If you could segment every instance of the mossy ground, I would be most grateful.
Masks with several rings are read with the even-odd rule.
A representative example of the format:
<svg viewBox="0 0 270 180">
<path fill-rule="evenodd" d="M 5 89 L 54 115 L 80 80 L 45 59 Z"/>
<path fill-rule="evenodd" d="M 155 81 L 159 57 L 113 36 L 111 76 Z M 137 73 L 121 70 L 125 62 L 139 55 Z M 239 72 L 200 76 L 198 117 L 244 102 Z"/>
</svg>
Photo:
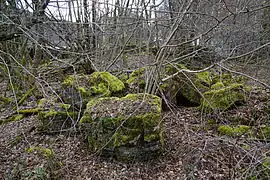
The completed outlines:
<svg viewBox="0 0 270 180">
<path fill-rule="evenodd" d="M 264 139 L 269 141 L 270 139 L 270 126 L 266 126 L 262 128 L 261 129 L 260 135 L 261 139 Z"/>
<path fill-rule="evenodd" d="M 5 96 L 0 96 L 0 104 L 8 104 L 12 102 L 14 100 L 12 98 L 4 97 Z"/>
<path fill-rule="evenodd" d="M 26 149 L 26 152 L 30 153 L 34 153 L 34 151 L 36 151 L 42 155 L 43 157 L 48 158 L 53 158 L 54 154 L 53 150 L 48 148 L 40 147 L 30 147 Z"/>
<path fill-rule="evenodd" d="M 263 94 L 263 100 L 251 97 L 252 104 L 250 101 L 236 109 L 229 109 L 228 111 L 220 113 L 203 113 L 197 108 L 191 108 L 181 107 L 173 111 L 163 112 L 162 117 L 162 126 L 164 126 L 165 140 L 164 151 L 160 157 L 153 157 L 151 153 L 145 154 L 141 153 L 142 148 L 135 148 L 129 151 L 129 147 L 117 148 L 116 155 L 121 161 L 112 160 L 105 157 L 100 158 L 88 151 L 80 135 L 48 134 L 32 130 L 36 124 L 26 125 L 33 122 L 38 118 L 34 115 L 27 116 L 23 121 L 16 122 L 9 124 L 4 124 L 0 132 L 1 136 L 3 160 L 0 167 L 0 172 L 15 179 L 11 174 L 27 173 L 31 172 L 34 175 L 45 173 L 45 177 L 56 173 L 60 173 L 64 176 L 58 179 L 67 179 L 71 176 L 86 179 L 93 176 L 94 171 L 96 174 L 95 178 L 109 179 L 114 178 L 120 178 L 131 179 L 144 176 L 150 179 L 157 179 L 161 176 L 165 179 L 175 179 L 194 178 L 194 173 L 202 174 L 201 176 L 195 177 L 200 179 L 218 177 L 216 178 L 231 179 L 230 171 L 234 173 L 235 178 L 240 179 L 243 177 L 253 177 L 259 179 L 266 179 L 270 176 L 264 171 L 269 169 L 267 159 L 269 155 L 268 141 L 258 136 L 249 136 L 249 133 L 237 136 L 221 135 L 217 130 L 220 124 L 226 124 L 234 128 L 239 127 L 238 123 L 232 120 L 232 116 L 245 117 L 247 122 L 253 118 L 256 123 L 251 125 L 247 124 L 243 124 L 249 127 L 252 132 L 258 129 L 263 130 L 268 125 L 256 124 L 269 121 L 262 121 L 263 115 L 267 118 L 269 114 L 261 114 L 257 111 L 264 111 L 269 98 Z M 53 167 L 60 161 L 63 165 L 50 172 L 47 168 L 48 160 L 37 149 L 32 153 L 28 153 L 24 150 L 29 147 L 29 143 L 35 147 L 41 147 L 53 150 L 55 156 L 61 153 L 61 159 L 57 160 L 52 163 Z M 117 145 L 128 143 L 133 144 L 132 139 L 136 137 L 136 128 L 123 128 L 117 133 L 107 137 L 112 139 L 111 145 Z M 156 134 L 144 133 L 144 140 L 156 138 Z M 141 162 L 139 157 L 146 157 L 147 155 L 155 159 Z M 211 127 L 207 129 L 203 127 L 208 119 Z M 102 122 L 113 124 L 111 119 L 104 119 Z M 139 126 L 135 122 L 131 122 L 130 125 Z M 134 134 L 134 137 L 128 136 L 124 133 Z M 104 152 L 108 153 L 109 149 L 104 148 Z M 25 166 L 21 166 L 21 162 L 25 163 Z M 111 129 L 106 129 L 107 134 Z M 27 176 L 21 176 L 23 180 Z M 9 143 L 6 147 L 2 145 Z M 129 126 L 124 123 L 124 127 Z M 97 142 L 95 137 L 93 142 Z M 212 174 L 203 174 L 206 172 Z M 84 167 L 88 167 L 86 171 Z"/>
</svg>

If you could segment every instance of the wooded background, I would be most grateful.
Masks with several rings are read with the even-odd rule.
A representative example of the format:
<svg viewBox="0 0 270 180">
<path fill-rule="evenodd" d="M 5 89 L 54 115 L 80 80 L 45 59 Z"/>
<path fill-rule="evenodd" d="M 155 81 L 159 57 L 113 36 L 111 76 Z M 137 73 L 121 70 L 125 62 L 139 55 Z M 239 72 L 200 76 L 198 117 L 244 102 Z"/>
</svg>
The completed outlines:
<svg viewBox="0 0 270 180">
<path fill-rule="evenodd" d="M 241 179 L 269 179 L 270 155 L 269 149 L 270 123 L 270 4 L 269 0 L 0 0 L 0 179 L 20 179 L 24 178 L 33 179 L 87 179 Z M 95 73 L 109 75 L 110 79 L 120 81 L 120 89 L 129 94 L 144 92 L 161 96 L 162 104 L 169 107 L 162 107 L 158 115 L 162 123 L 158 123 L 158 128 L 164 125 L 165 147 L 163 154 L 154 161 L 125 163 L 101 159 L 87 150 L 84 135 L 77 126 L 84 112 L 83 101 L 81 90 L 92 90 L 93 85 L 84 87 L 84 81 Z M 228 105 L 223 109 L 217 109 L 208 112 L 198 106 L 211 99 L 217 99 L 218 103 Z M 41 130 L 43 117 L 50 119 L 49 123 L 53 128 L 57 116 L 60 130 L 47 133 Z M 188 96 L 198 93 L 197 103 L 191 103 L 179 90 L 186 90 Z M 97 111 L 103 114 L 104 109 L 119 110 L 118 105 L 113 101 Z M 64 105 L 70 104 L 77 117 L 73 119 Z M 74 88 L 68 80 L 76 76 L 80 86 Z M 42 103 L 43 98 L 52 101 L 49 108 Z M 196 75 L 201 73 L 207 75 L 205 82 Z M 92 91 L 91 97 L 99 98 L 102 94 Z M 107 93 L 111 81 L 102 84 Z M 65 126 L 70 117 L 72 123 L 66 131 Z M 208 98 L 201 96 L 208 91 Z M 146 111 L 151 113 L 151 108 L 145 107 Z M 127 83 L 132 78 L 137 82 Z M 133 111 L 133 103 L 128 108 Z M 99 88 L 100 82 L 95 82 Z"/>
<path fill-rule="evenodd" d="M 13 81 L 20 84 L 29 84 L 22 77 L 23 73 L 38 78 L 40 73 L 38 67 L 48 61 L 56 63 L 60 66 L 67 64 L 73 67 L 77 63 L 84 61 L 85 68 L 89 73 L 93 70 L 100 71 L 125 71 L 144 66 L 151 67 L 154 75 L 162 64 L 180 62 L 193 64 L 195 69 L 201 69 L 218 62 L 223 66 L 225 62 L 240 62 L 249 63 L 260 62 L 259 66 L 263 68 L 263 63 L 269 60 L 270 16 L 269 2 L 262 0 L 181 0 L 107 0 L 100 1 L 84 0 L 61 0 L 57 1 L 49 0 L 0 0 L 0 7 L 0 66 L 1 78 L 11 76 Z"/>
</svg>

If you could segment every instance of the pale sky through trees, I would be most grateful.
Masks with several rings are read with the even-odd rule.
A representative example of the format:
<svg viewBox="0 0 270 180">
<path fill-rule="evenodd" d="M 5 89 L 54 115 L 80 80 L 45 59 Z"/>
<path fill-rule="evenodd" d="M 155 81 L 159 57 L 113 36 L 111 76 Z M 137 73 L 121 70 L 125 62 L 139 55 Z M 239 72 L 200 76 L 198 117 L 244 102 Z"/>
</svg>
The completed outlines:
<svg viewBox="0 0 270 180">
<path fill-rule="evenodd" d="M 75 22 L 78 17 L 78 9 L 80 9 L 80 12 L 81 18 L 84 18 L 83 0 L 51 0 L 48 5 L 46 9 L 46 12 L 48 16 L 49 16 L 53 15 L 56 19 L 71 21 L 71 20 Z M 115 7 L 116 1 L 117 0 L 97 0 L 96 11 L 101 15 L 105 13 L 104 8 L 105 10 L 105 6 L 111 10 Z M 17 6 L 20 8 L 26 9 L 31 12 L 33 12 L 33 7 L 32 0 L 17 0 Z M 136 1 L 138 2 L 135 2 L 131 5 L 128 7 L 136 9 L 143 10 L 144 8 L 141 4 L 141 1 Z M 151 6 L 153 5 L 153 1 L 151 0 L 148 2 L 146 2 L 147 7 L 145 9 L 150 10 Z M 89 15 L 91 18 L 91 4 L 92 0 L 88 0 Z M 164 0 L 157 0 L 156 3 L 159 6 L 156 8 L 161 7 L 161 6 L 164 2 Z M 119 6 L 125 7 L 126 1 L 124 0 L 121 5 L 121 1 Z M 153 18 L 154 17 L 154 13 L 152 13 Z M 71 12 L 72 16 L 69 16 Z"/>
</svg>

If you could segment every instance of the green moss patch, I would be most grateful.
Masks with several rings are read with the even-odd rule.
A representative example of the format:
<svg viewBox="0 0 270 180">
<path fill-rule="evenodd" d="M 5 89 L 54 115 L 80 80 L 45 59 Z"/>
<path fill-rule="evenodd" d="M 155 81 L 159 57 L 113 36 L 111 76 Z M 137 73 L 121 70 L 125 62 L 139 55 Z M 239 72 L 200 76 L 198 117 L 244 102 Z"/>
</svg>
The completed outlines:
<svg viewBox="0 0 270 180">
<path fill-rule="evenodd" d="M 32 109 L 22 109 L 17 111 L 21 114 L 27 115 L 30 114 L 36 114 L 43 109 L 38 108 L 34 108 Z"/>
<path fill-rule="evenodd" d="M 31 153 L 37 152 L 41 155 L 46 158 L 51 158 L 55 155 L 54 154 L 53 150 L 48 148 L 38 147 L 34 146 L 36 147 L 30 147 L 26 149 L 26 152 Z"/>
<path fill-rule="evenodd" d="M 8 104 L 12 102 L 13 101 L 12 98 L 4 97 L 5 96 L 0 96 L 0 104 Z"/>
<path fill-rule="evenodd" d="M 21 142 L 22 141 L 22 137 L 23 136 L 19 135 L 9 141 L 8 144 L 11 146 L 15 146 Z"/>
<path fill-rule="evenodd" d="M 264 159 L 262 165 L 262 169 L 265 176 L 265 178 L 269 178 L 270 174 L 270 158 L 268 157 Z"/>
<path fill-rule="evenodd" d="M 243 125 L 220 125 L 217 129 L 220 135 L 226 135 L 232 137 L 238 137 L 243 135 L 247 135 L 249 138 L 261 140 L 265 141 L 269 141 L 270 139 L 270 127 L 268 126 L 263 127 L 259 127 Z"/>
<path fill-rule="evenodd" d="M 222 125 L 220 126 L 219 126 L 218 130 L 220 134 L 229 136 L 233 137 L 245 135 L 251 132 L 249 126 L 242 125 L 236 126 Z"/>
<path fill-rule="evenodd" d="M 15 114 L 5 119 L 0 119 L 0 125 L 12 122 L 17 121 L 19 121 L 23 119 L 24 118 L 24 114 Z"/>
<path fill-rule="evenodd" d="M 266 126 L 266 127 L 261 128 L 260 136 L 261 138 L 266 140 L 270 140 L 270 126 Z"/>
</svg>

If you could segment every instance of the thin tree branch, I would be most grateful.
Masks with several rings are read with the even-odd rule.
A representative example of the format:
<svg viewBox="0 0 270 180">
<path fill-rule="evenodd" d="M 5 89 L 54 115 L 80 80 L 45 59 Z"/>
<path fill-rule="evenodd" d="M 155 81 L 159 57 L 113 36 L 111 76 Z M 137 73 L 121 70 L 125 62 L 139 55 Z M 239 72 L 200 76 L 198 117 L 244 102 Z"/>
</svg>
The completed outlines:
<svg viewBox="0 0 270 180">
<path fill-rule="evenodd" d="M 230 72 L 236 74 L 243 76 L 244 76 L 257 82 L 261 84 L 267 88 L 270 89 L 270 85 L 267 84 L 259 80 L 258 79 L 244 73 L 232 70 L 222 65 L 220 64 L 222 63 L 217 63 L 215 64 L 225 70 Z"/>
</svg>

